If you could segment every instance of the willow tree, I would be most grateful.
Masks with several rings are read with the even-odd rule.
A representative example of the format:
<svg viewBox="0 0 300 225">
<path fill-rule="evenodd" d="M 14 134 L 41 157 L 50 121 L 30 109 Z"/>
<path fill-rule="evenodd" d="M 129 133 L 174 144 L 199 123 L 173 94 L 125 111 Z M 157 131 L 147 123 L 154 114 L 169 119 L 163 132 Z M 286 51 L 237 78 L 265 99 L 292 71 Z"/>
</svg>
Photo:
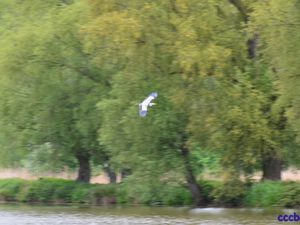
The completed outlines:
<svg viewBox="0 0 300 225">
<path fill-rule="evenodd" d="M 294 0 L 285 2 L 280 0 L 265 2 L 259 2 L 255 5 L 255 9 L 252 15 L 252 29 L 256 29 L 260 34 L 262 38 L 260 49 L 263 54 L 263 58 L 272 70 L 273 76 L 279 79 L 277 85 L 280 95 L 279 104 L 278 102 L 279 107 L 288 107 L 286 114 L 294 130 L 299 133 L 299 108 L 297 104 L 299 101 L 299 97 L 298 93 L 299 89 L 299 76 L 297 75 L 299 70 L 299 65 L 297 62 L 300 52 L 300 48 L 298 43 L 300 35 L 299 30 L 299 24 L 300 18 L 297 10 L 299 10 L 299 2 Z"/>
<path fill-rule="evenodd" d="M 294 139 L 299 143 L 299 117 L 296 115 L 299 113 L 298 100 L 299 80 L 297 74 L 298 74 L 299 66 L 296 60 L 300 53 L 298 44 L 299 38 L 299 29 L 298 29 L 300 18 L 298 14 L 299 4 L 297 1 L 288 1 L 286 2 L 279 0 L 273 1 L 258 1 L 253 6 L 253 12 L 251 13 L 249 30 L 254 31 L 259 34 L 260 40 L 258 50 L 261 60 L 268 68 L 269 72 L 273 79 L 275 92 L 272 97 L 274 103 L 270 109 L 271 113 L 275 119 L 276 123 L 275 129 L 280 132 L 283 145 L 280 148 L 286 151 L 278 151 L 282 154 L 274 154 L 281 161 L 293 161 L 294 165 L 298 154 Z"/>
<path fill-rule="evenodd" d="M 52 158 L 66 163 L 75 157 L 79 169 L 77 181 L 89 182 L 91 174 L 90 162 L 94 158 L 100 159 L 99 155 L 105 155 L 97 140 L 97 131 L 99 127 L 99 122 L 97 115 L 96 102 L 104 96 L 107 88 L 106 78 L 100 69 L 89 60 L 90 56 L 83 51 L 80 36 L 80 26 L 87 20 L 85 4 L 80 2 L 69 4 L 64 1 L 56 1 L 35 1 L 34 5 L 27 2 L 20 3 L 14 2 L 14 6 L 5 18 L 9 21 L 5 35 L 1 35 L 1 64 L 0 68 L 1 74 L 7 81 L 0 84 L 6 92 L 2 99 L 6 108 L 2 108 L 2 120 L 5 125 L 10 124 L 15 128 L 14 133 L 16 137 L 22 136 L 19 145 L 27 149 L 28 153 L 48 143 L 53 150 L 52 155 L 57 157 L 49 157 L 49 164 Z"/>
<path fill-rule="evenodd" d="M 247 48 L 247 37 L 244 32 L 240 14 L 230 2 L 209 1 L 205 2 L 180 0 L 164 2 L 156 1 L 146 2 L 134 1 L 124 4 L 114 1 L 97 1 L 89 1 L 92 9 L 90 13 L 91 21 L 82 28 L 86 51 L 95 54 L 93 60 L 100 66 L 119 68 L 112 79 L 112 88 L 109 98 L 99 102 L 104 122 L 100 132 L 100 139 L 105 145 L 116 162 L 124 165 L 129 164 L 134 171 L 151 171 L 153 177 L 160 178 L 162 174 L 170 174 L 174 169 L 186 179 L 186 183 L 197 205 L 204 204 L 201 189 L 198 185 L 191 161 L 192 144 L 196 143 L 203 147 L 220 148 L 224 149 L 223 156 L 224 166 L 229 167 L 233 162 L 235 171 L 241 171 L 256 164 L 259 159 L 255 149 L 262 138 L 268 139 L 268 128 L 260 110 L 263 99 L 262 92 L 254 90 L 249 73 L 245 72 L 248 63 Z M 150 91 L 157 91 L 159 96 L 157 100 L 158 106 L 150 110 L 149 115 L 144 119 L 138 117 L 137 105 Z M 100 46 L 96 50 L 93 46 Z M 249 138 L 249 131 L 253 139 Z M 243 118 L 245 112 L 248 116 Z"/>
</svg>

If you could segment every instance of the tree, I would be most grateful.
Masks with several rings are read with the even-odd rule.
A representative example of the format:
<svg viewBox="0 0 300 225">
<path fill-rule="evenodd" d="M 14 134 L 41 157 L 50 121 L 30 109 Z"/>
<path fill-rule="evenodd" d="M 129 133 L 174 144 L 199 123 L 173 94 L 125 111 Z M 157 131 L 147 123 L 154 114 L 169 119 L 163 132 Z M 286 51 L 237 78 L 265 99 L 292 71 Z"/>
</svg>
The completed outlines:
<svg viewBox="0 0 300 225">
<path fill-rule="evenodd" d="M 182 169 L 181 175 L 185 177 L 187 185 L 197 205 L 205 204 L 202 195 L 201 189 L 196 181 L 196 175 L 191 164 L 191 147 L 194 142 L 204 147 L 216 146 L 217 137 L 227 133 L 235 128 L 230 127 L 223 129 L 226 125 L 223 119 L 232 119 L 243 129 L 245 124 L 239 124 L 242 113 L 250 108 L 246 103 L 245 98 L 253 100 L 259 95 L 255 90 L 251 91 L 251 86 L 248 78 L 243 78 L 246 73 L 237 73 L 244 68 L 247 61 L 246 38 L 242 32 L 239 15 L 229 4 L 216 1 L 201 3 L 197 1 L 177 1 L 163 2 L 153 1 L 149 3 L 132 2 L 124 7 L 114 2 L 106 5 L 98 15 L 93 12 L 94 20 L 85 27 L 87 37 L 91 43 L 100 43 L 104 41 L 116 54 L 113 61 L 121 65 L 120 72 L 113 76 L 110 98 L 100 102 L 99 106 L 104 117 L 104 122 L 100 132 L 100 139 L 111 153 L 113 160 L 123 164 L 129 164 L 134 171 L 145 169 L 146 165 L 155 167 L 148 170 L 158 170 L 162 174 L 167 174 L 174 169 L 173 163 L 177 162 L 176 166 Z M 151 110 L 148 117 L 141 121 L 136 112 L 137 104 L 143 96 L 154 90 L 159 92 L 158 106 Z M 232 152 L 242 152 L 240 141 L 250 143 L 245 135 L 243 139 L 233 139 L 228 136 L 224 145 L 229 146 L 229 150 L 224 153 L 223 160 L 230 165 Z M 262 115 L 257 108 L 248 112 L 250 123 L 246 119 L 247 127 L 253 125 L 256 118 Z M 243 110 L 238 113 L 240 117 L 233 117 L 235 108 L 243 101 Z M 101 65 L 106 60 L 101 53 L 95 60 Z M 252 144 L 246 147 L 251 154 L 248 158 L 255 155 Z M 238 155 L 242 157 L 237 162 L 246 161 L 242 154 Z M 250 93 L 242 90 L 245 85 Z M 254 130 L 259 127 L 253 127 L 251 133 L 255 135 Z M 256 101 L 252 104 L 256 106 L 261 103 Z M 104 2 L 98 1 L 99 5 Z"/>
<path fill-rule="evenodd" d="M 277 86 L 280 93 L 278 107 L 287 107 L 286 116 L 287 116 L 292 127 L 298 134 L 298 119 L 297 115 L 298 111 L 297 100 L 297 92 L 299 85 L 299 80 L 297 75 L 299 66 L 296 60 L 299 55 L 299 45 L 297 44 L 299 40 L 299 34 L 298 30 L 299 16 L 297 12 L 299 5 L 297 1 L 290 1 L 286 2 L 278 0 L 270 2 L 258 2 L 255 6 L 255 10 L 252 15 L 252 29 L 255 29 L 259 31 L 262 38 L 262 42 L 259 49 L 264 52 L 263 58 L 272 70 L 274 76 L 278 77 L 279 81 Z"/>
<path fill-rule="evenodd" d="M 298 64 L 293 62 L 299 54 L 299 49 L 297 44 L 299 39 L 297 25 L 299 18 L 297 11 L 298 3 L 294 1 L 285 2 L 276 0 L 271 2 L 264 2 L 258 1 L 253 6 L 253 12 L 251 13 L 249 29 L 260 34 L 260 44 L 258 50 L 260 57 L 265 65 L 267 65 L 274 82 L 274 92 L 271 97 L 273 103 L 270 109 L 272 115 L 275 120 L 272 127 L 279 132 L 282 143 L 285 143 L 281 147 L 283 153 L 281 156 L 269 161 L 270 168 L 269 171 L 276 171 L 277 165 L 288 161 L 291 154 L 295 156 L 296 154 L 291 152 L 297 152 L 295 142 L 295 134 L 297 134 L 297 110 L 297 96 L 296 92 L 299 81 L 297 79 Z M 289 146 L 287 151 L 286 146 Z M 277 179 L 280 178 L 277 174 Z"/>
<path fill-rule="evenodd" d="M 85 5 L 80 2 L 69 5 L 59 1 L 46 2 L 38 1 L 31 5 L 24 3 L 20 4 L 11 12 L 18 15 L 16 25 L 9 25 L 13 28 L 6 33 L 10 36 L 2 36 L 2 54 L 3 62 L 1 66 L 1 72 L 9 82 L 0 84 L 8 90 L 7 95 L 3 96 L 3 102 L 7 103 L 8 110 L 3 108 L 3 114 L 7 124 L 12 124 L 18 136 L 26 135 L 18 145 L 26 146 L 29 151 L 33 151 L 37 147 L 50 142 L 57 160 L 61 160 L 67 163 L 69 158 L 76 157 L 79 168 L 77 181 L 89 182 L 91 174 L 90 162 L 94 155 L 103 151 L 97 140 L 97 133 L 99 126 L 97 115 L 96 102 L 104 95 L 108 87 L 104 74 L 89 59 L 89 55 L 82 50 L 83 45 L 80 38 L 80 26 L 86 20 L 85 13 Z M 24 18 L 22 12 L 25 12 Z"/>
</svg>

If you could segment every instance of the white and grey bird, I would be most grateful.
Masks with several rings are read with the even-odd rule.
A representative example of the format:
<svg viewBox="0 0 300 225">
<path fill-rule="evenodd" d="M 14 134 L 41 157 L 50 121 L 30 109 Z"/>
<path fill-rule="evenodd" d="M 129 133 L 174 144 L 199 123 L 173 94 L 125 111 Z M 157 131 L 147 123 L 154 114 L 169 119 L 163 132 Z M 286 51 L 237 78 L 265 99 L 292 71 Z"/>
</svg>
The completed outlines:
<svg viewBox="0 0 300 225">
<path fill-rule="evenodd" d="M 139 114 L 141 117 L 145 117 L 147 113 L 148 107 L 150 107 L 154 105 L 155 105 L 155 103 L 151 103 L 151 101 L 155 99 L 157 97 L 157 93 L 156 92 L 152 92 L 144 101 L 139 104 Z"/>
</svg>

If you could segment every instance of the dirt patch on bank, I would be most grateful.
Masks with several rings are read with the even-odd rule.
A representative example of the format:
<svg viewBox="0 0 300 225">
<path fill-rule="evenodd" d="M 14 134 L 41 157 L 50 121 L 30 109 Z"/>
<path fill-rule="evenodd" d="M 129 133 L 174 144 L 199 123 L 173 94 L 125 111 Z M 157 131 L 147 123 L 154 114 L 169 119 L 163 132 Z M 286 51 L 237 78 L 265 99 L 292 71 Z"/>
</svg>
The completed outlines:
<svg viewBox="0 0 300 225">
<path fill-rule="evenodd" d="M 20 178 L 24 179 L 33 180 L 37 179 L 41 177 L 50 177 L 68 179 L 75 180 L 76 178 L 76 173 L 74 172 L 49 173 L 47 173 L 33 174 L 24 169 L 1 169 L 0 172 L 0 179 L 9 178 Z M 288 169 L 283 171 L 282 174 L 282 180 L 288 181 L 300 181 L 300 170 L 294 168 L 290 168 Z M 91 183 L 107 184 L 109 181 L 108 177 L 104 174 L 100 174 L 91 178 Z M 253 178 L 259 180 L 261 177 L 261 173 L 257 173 Z M 120 181 L 120 177 L 118 177 L 117 179 L 118 183 Z"/>
<path fill-rule="evenodd" d="M 1 169 L 0 172 L 0 179 L 11 178 L 19 178 L 31 180 L 35 180 L 40 178 L 41 177 L 50 177 L 68 179 L 75 180 L 76 178 L 76 173 L 74 172 L 67 172 L 53 173 L 47 172 L 49 173 L 43 173 L 35 174 L 31 173 L 27 170 L 23 169 Z M 91 179 L 91 183 L 107 184 L 109 181 L 108 177 L 104 174 L 99 174 L 101 175 L 93 176 Z M 119 180 L 119 179 L 120 178 L 116 179 Z"/>
</svg>

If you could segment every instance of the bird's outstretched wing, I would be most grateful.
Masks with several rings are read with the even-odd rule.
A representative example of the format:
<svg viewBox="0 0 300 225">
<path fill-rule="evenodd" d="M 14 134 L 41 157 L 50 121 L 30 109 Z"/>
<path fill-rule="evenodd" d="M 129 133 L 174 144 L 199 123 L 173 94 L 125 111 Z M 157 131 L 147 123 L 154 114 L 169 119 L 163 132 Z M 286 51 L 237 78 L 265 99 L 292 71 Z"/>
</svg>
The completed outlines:
<svg viewBox="0 0 300 225">
<path fill-rule="evenodd" d="M 139 104 L 139 114 L 141 117 L 145 117 L 147 113 L 147 106 L 146 109 L 143 109 L 143 108 L 142 104 Z"/>
<path fill-rule="evenodd" d="M 151 101 L 157 97 L 157 93 L 156 92 L 152 92 L 143 102 L 139 104 L 139 113 L 141 117 L 145 117 L 147 113 L 148 106 L 151 106 Z"/>
</svg>

